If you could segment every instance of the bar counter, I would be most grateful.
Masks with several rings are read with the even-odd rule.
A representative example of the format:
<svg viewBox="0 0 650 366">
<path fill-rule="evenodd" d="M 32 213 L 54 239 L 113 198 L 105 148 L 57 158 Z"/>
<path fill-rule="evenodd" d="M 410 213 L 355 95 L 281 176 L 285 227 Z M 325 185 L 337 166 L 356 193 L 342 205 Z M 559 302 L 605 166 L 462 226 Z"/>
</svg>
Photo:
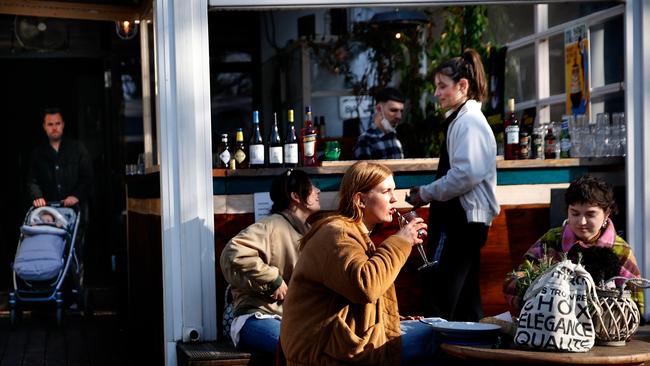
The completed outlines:
<svg viewBox="0 0 650 366">
<path fill-rule="evenodd" d="M 625 161 L 622 157 L 606 158 L 581 158 L 577 159 L 497 161 L 497 197 L 501 205 L 501 212 L 493 222 L 488 235 L 488 242 L 482 250 L 481 277 L 482 300 L 486 315 L 493 315 L 508 310 L 501 292 L 502 281 L 508 271 L 520 263 L 523 253 L 548 229 L 564 219 L 566 212 L 562 202 L 562 193 L 571 181 L 586 173 L 601 176 L 616 186 L 624 183 Z M 156 324 L 162 315 L 162 288 L 161 273 L 160 174 L 154 167 L 144 175 L 127 177 L 128 262 L 131 300 L 139 304 L 131 316 L 145 316 L 145 323 Z M 213 194 L 218 325 L 221 321 L 225 283 L 219 267 L 219 256 L 226 243 L 242 229 L 254 222 L 254 193 L 268 191 L 272 179 L 287 168 L 263 168 L 234 170 L 213 169 Z M 397 206 L 401 211 L 411 208 L 403 199 L 410 187 L 430 183 L 434 178 L 439 159 L 377 160 L 393 170 L 396 183 Z M 337 195 L 342 175 L 354 161 L 324 162 L 322 166 L 303 168 L 321 190 L 321 206 L 324 211 L 335 210 L 337 203 Z M 414 251 L 396 281 L 399 305 L 401 314 L 419 314 L 421 288 L 426 285 L 417 270 L 420 259 Z M 394 224 L 385 226 L 373 233 L 373 240 L 378 242 L 398 229 Z M 416 210 L 425 220 L 428 216 L 428 207 Z M 617 197 L 621 213 L 625 212 L 621 198 Z M 617 228 L 624 228 L 624 219 L 619 219 L 622 223 L 616 223 Z"/>
</svg>

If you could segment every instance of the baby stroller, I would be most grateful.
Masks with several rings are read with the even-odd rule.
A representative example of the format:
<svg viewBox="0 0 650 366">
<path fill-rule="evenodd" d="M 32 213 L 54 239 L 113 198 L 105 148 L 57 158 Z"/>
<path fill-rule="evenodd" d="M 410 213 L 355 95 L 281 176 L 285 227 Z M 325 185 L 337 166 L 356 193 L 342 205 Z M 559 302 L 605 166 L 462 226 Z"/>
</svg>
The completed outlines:
<svg viewBox="0 0 650 366">
<path fill-rule="evenodd" d="M 71 275 L 72 294 L 76 296 L 76 303 L 85 310 L 86 291 L 83 286 L 83 268 L 77 248 L 80 244 L 77 240 L 80 218 L 79 208 L 63 207 L 59 204 L 50 204 L 42 207 L 29 209 L 24 220 L 12 269 L 13 286 L 9 294 L 10 320 L 14 326 L 22 314 L 23 303 L 44 303 L 53 302 L 56 306 L 56 320 L 58 326 L 62 324 L 64 312 L 64 283 L 69 271 Z"/>
</svg>

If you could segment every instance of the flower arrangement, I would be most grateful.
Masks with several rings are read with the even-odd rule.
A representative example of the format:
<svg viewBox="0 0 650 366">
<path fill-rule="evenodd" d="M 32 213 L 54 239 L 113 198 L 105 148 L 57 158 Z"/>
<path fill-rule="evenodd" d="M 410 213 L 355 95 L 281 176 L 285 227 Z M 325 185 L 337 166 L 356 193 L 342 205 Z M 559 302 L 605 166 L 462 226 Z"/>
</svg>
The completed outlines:
<svg viewBox="0 0 650 366">
<path fill-rule="evenodd" d="M 518 306 L 520 309 L 523 305 L 523 299 L 526 292 L 532 283 L 542 274 L 552 267 L 557 261 L 552 257 L 547 255 L 546 248 L 544 248 L 544 256 L 537 262 L 526 259 L 522 265 L 517 270 L 513 270 L 511 275 L 517 278 L 515 290 L 516 297 L 519 302 Z"/>
</svg>

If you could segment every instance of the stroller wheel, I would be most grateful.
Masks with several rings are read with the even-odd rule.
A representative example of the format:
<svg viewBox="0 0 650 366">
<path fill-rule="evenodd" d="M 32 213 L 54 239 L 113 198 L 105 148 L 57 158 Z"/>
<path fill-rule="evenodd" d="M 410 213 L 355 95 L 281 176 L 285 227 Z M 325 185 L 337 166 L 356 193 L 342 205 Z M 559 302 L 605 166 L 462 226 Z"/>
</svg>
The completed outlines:
<svg viewBox="0 0 650 366">
<path fill-rule="evenodd" d="M 92 292 L 87 288 L 85 288 L 82 292 L 82 298 L 81 305 L 84 317 L 88 319 L 92 318 L 94 314 L 93 301 L 94 301 Z"/>
<path fill-rule="evenodd" d="M 22 310 L 18 309 L 16 306 L 12 306 L 10 310 L 10 324 L 12 328 L 16 326 L 19 322 L 22 317 Z"/>
<path fill-rule="evenodd" d="M 56 311 L 56 324 L 59 328 L 60 327 L 63 325 L 63 320 L 64 312 L 63 314 L 64 309 L 61 307 L 57 306 Z"/>
</svg>

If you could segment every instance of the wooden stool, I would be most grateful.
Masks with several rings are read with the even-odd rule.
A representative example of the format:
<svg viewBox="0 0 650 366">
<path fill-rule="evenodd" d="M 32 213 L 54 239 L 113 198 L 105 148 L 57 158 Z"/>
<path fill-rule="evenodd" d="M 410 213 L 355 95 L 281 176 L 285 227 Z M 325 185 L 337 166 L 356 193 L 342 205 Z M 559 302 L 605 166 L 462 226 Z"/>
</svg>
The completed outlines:
<svg viewBox="0 0 650 366">
<path fill-rule="evenodd" d="M 179 366 L 215 366 L 219 365 L 242 366 L 248 365 L 252 355 L 249 353 L 236 351 L 231 342 L 214 342 L 182 343 L 178 342 L 177 345 L 177 358 Z"/>
</svg>

